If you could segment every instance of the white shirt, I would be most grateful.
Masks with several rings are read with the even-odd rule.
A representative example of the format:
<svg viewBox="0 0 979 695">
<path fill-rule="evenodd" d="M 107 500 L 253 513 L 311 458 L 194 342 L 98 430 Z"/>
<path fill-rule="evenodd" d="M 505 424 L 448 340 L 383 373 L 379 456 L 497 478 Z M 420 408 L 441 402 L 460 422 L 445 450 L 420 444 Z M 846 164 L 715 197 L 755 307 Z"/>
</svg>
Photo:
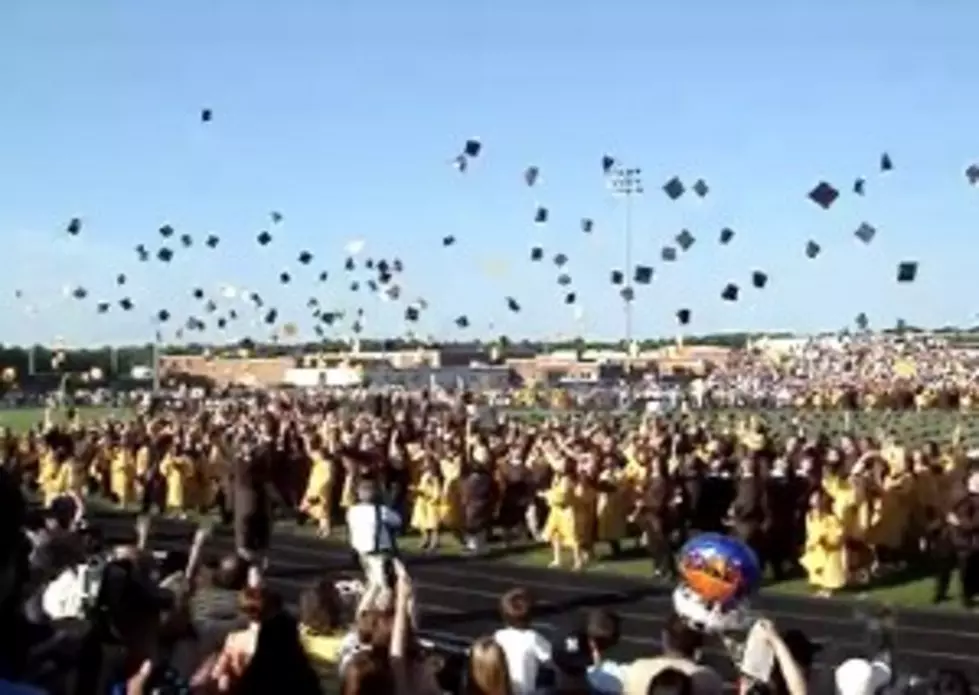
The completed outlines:
<svg viewBox="0 0 979 695">
<path fill-rule="evenodd" d="M 82 618 L 84 614 L 85 601 L 90 590 L 86 574 L 87 567 L 83 565 L 76 568 L 70 568 L 65 570 L 48 584 L 41 595 L 41 604 L 43 612 L 52 620 L 57 620 L 71 618 Z"/>
<path fill-rule="evenodd" d="M 502 649 L 506 657 L 514 695 L 531 695 L 535 692 L 538 673 L 541 664 L 549 662 L 551 658 L 550 643 L 537 632 L 531 629 L 507 628 L 499 629 L 494 635 L 494 640 Z"/>
<path fill-rule="evenodd" d="M 376 529 L 377 517 L 377 512 L 374 505 L 369 503 L 358 503 L 347 510 L 347 525 L 351 547 L 358 553 L 363 554 L 391 551 L 395 547 L 388 528 L 393 527 L 400 527 L 402 523 L 401 516 L 384 505 L 380 509 L 381 530 Z"/>
</svg>

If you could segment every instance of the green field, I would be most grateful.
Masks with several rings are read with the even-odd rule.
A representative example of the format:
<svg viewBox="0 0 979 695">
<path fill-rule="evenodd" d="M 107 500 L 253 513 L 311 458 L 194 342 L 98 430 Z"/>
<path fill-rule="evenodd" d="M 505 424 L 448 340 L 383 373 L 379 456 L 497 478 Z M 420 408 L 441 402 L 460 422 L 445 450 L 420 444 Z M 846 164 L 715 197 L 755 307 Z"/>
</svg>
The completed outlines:
<svg viewBox="0 0 979 695">
<path fill-rule="evenodd" d="M 961 430 L 963 444 L 972 447 L 979 446 L 979 416 L 948 411 L 910 412 L 861 412 L 845 416 L 841 411 L 809 412 L 777 411 L 716 411 L 704 416 L 720 424 L 754 414 L 773 431 L 784 435 L 801 425 L 810 433 L 820 432 L 830 435 L 839 435 L 848 431 L 858 435 L 873 435 L 883 431 L 910 445 L 919 445 L 929 440 L 948 443 L 957 425 Z M 897 605 L 921 607 L 929 606 L 931 597 L 931 579 L 904 575 L 888 578 L 875 586 L 858 590 L 874 600 Z M 605 572 L 646 578 L 650 576 L 650 562 L 642 556 L 632 559 L 599 559 L 587 568 L 586 572 Z M 43 420 L 42 409 L 20 409 L 16 410 L 0 410 L 0 425 L 21 432 Z M 551 558 L 547 548 L 533 546 L 516 548 L 504 560 L 519 565 L 546 566 Z M 109 416 L 126 418 L 130 411 L 107 408 L 82 408 L 79 413 L 83 420 L 95 420 Z M 769 585 L 768 591 L 796 594 L 808 594 L 810 589 L 802 579 Z M 407 550 L 418 550 L 419 538 L 405 538 L 404 545 Z M 453 541 L 447 538 L 442 551 L 448 553 L 459 552 Z M 957 583 L 953 582 L 952 599 L 944 607 L 956 609 Z M 300 534 L 311 533 L 308 527 L 293 529 Z"/>
</svg>

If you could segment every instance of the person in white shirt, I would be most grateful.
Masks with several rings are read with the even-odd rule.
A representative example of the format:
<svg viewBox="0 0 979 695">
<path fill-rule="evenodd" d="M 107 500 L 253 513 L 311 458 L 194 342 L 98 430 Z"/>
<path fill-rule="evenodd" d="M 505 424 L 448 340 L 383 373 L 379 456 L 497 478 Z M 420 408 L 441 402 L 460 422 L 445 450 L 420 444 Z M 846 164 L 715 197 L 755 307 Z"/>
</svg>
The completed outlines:
<svg viewBox="0 0 979 695">
<path fill-rule="evenodd" d="M 505 654 L 513 691 L 513 695 L 532 695 L 536 690 L 537 678 L 541 665 L 549 663 L 551 659 L 551 647 L 549 642 L 539 633 L 531 628 L 533 602 L 528 592 L 523 589 L 515 589 L 506 593 L 501 600 L 501 614 L 506 627 L 496 631 L 493 638 Z"/>
<path fill-rule="evenodd" d="M 358 487 L 358 503 L 350 507 L 347 512 L 347 525 L 351 547 L 358 557 L 366 577 L 365 600 L 369 606 L 386 589 L 388 569 L 392 561 L 397 555 L 395 536 L 402 523 L 400 515 L 382 503 L 378 489 L 372 481 L 363 481 Z"/>
</svg>

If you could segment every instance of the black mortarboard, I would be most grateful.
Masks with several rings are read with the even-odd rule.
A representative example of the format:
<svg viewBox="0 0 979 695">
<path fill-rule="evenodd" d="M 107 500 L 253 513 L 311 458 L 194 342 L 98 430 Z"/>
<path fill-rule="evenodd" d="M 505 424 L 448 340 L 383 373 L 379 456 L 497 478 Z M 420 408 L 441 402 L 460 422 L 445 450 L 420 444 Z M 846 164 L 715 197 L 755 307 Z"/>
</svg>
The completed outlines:
<svg viewBox="0 0 979 695">
<path fill-rule="evenodd" d="M 561 286 L 566 286 L 571 284 L 572 280 L 571 276 L 566 273 L 561 273 L 557 278 L 557 283 Z"/>
<path fill-rule="evenodd" d="M 565 295 L 565 304 L 574 304 L 576 301 L 576 292 L 570 292 Z"/>
<path fill-rule="evenodd" d="M 117 275 L 116 281 L 117 285 L 121 285 L 120 286 L 125 284 L 127 280 L 127 278 L 125 274 L 121 273 Z"/>
<path fill-rule="evenodd" d="M 160 227 L 159 232 L 160 235 L 165 238 L 168 238 L 172 236 L 174 232 L 173 226 L 167 224 Z"/>
<path fill-rule="evenodd" d="M 373 269 L 375 264 L 373 259 L 371 258 L 367 258 L 364 263 L 364 266 L 368 269 L 372 270 Z"/>
<path fill-rule="evenodd" d="M 205 293 L 202 288 L 196 288 L 192 291 L 192 295 L 195 299 L 200 300 L 204 298 Z"/>
<path fill-rule="evenodd" d="M 621 285 L 624 280 L 624 273 L 619 270 L 613 270 L 610 274 L 610 280 L 612 284 L 617 285 Z"/>
<path fill-rule="evenodd" d="M 897 281 L 901 283 L 908 283 L 913 282 L 916 278 L 918 267 L 918 263 L 914 261 L 907 261 L 899 263 L 897 274 Z"/>
<path fill-rule="evenodd" d="M 217 247 L 220 241 L 219 236 L 212 234 L 207 237 L 205 242 L 208 247 L 212 249 Z"/>
<path fill-rule="evenodd" d="M 217 309 L 217 303 L 213 300 L 208 300 L 205 305 L 206 312 L 211 313 L 215 312 Z"/>
<path fill-rule="evenodd" d="M 75 298 L 80 300 L 86 298 L 88 294 L 87 290 L 82 287 L 78 287 L 71 293 Z"/>
<path fill-rule="evenodd" d="M 256 292 L 251 292 L 249 295 L 249 299 L 255 306 L 260 308 L 265 304 L 261 296 Z"/>
<path fill-rule="evenodd" d="M 284 284 L 288 284 L 291 280 L 291 275 L 286 271 L 280 272 L 279 279 L 280 283 Z"/>
<path fill-rule="evenodd" d="M 677 256 L 677 252 L 675 248 L 671 246 L 664 246 L 661 251 L 661 257 L 663 261 L 671 262 L 676 260 Z"/>
<path fill-rule="evenodd" d="M 165 309 L 162 309 L 157 312 L 156 318 L 160 323 L 166 322 L 170 319 L 170 315 L 169 311 Z"/>
<path fill-rule="evenodd" d="M 548 209 L 545 207 L 538 206 L 535 212 L 534 218 L 534 222 L 540 224 L 546 223 L 548 219 Z"/>
<path fill-rule="evenodd" d="M 299 254 L 298 259 L 300 263 L 305 265 L 310 263 L 313 258 L 313 254 L 311 252 L 304 250 Z"/>
<path fill-rule="evenodd" d="M 539 171 L 538 167 L 534 166 L 529 166 L 524 172 L 524 177 L 525 183 L 529 186 L 533 186 L 537 181 L 539 175 Z"/>
<path fill-rule="evenodd" d="M 319 281 L 321 282 L 325 282 L 328 280 L 329 274 L 328 276 L 328 271 L 321 271 L 319 275 Z"/>
<path fill-rule="evenodd" d="M 768 275 L 762 271 L 757 270 L 752 272 L 752 284 L 755 288 L 759 289 L 763 289 L 766 287 L 768 280 Z"/>
<path fill-rule="evenodd" d="M 722 291 L 721 296 L 723 300 L 732 302 L 737 301 L 739 293 L 739 289 L 737 285 L 729 282 Z"/>
<path fill-rule="evenodd" d="M 127 298 L 124 298 L 119 301 L 119 306 L 125 311 L 129 311 L 133 309 L 134 305 L 131 299 Z"/>
<path fill-rule="evenodd" d="M 821 248 L 819 244 L 811 240 L 807 242 L 805 249 L 805 253 L 808 258 L 813 259 L 817 257 L 821 251 Z"/>
<path fill-rule="evenodd" d="M 157 253 L 157 257 L 160 261 L 165 262 L 170 262 L 173 257 L 173 251 L 166 247 L 161 247 Z"/>
<path fill-rule="evenodd" d="M 640 265 L 636 265 L 633 278 L 635 283 L 645 285 L 651 282 L 653 274 L 653 268 L 648 266 Z"/>
<path fill-rule="evenodd" d="M 868 245 L 873 240 L 877 230 L 872 226 L 866 222 L 864 222 L 855 230 L 854 234 L 858 239 Z"/>
<path fill-rule="evenodd" d="M 217 326 L 220 330 L 224 330 L 226 328 L 227 324 L 227 320 L 223 317 L 217 319 Z"/>
<path fill-rule="evenodd" d="M 695 243 L 696 239 L 689 230 L 684 229 L 675 238 L 676 243 L 683 251 L 687 251 Z"/>
<path fill-rule="evenodd" d="M 808 197 L 815 203 L 824 209 L 828 209 L 835 201 L 838 197 L 839 193 L 835 188 L 825 181 L 821 181 L 816 187 L 809 192 Z"/>
<path fill-rule="evenodd" d="M 620 295 L 623 300 L 627 302 L 633 301 L 635 296 L 635 290 L 630 286 L 625 286 L 620 291 Z"/>
<path fill-rule="evenodd" d="M 449 235 L 442 238 L 442 245 L 446 247 L 453 245 L 456 241 L 456 237 Z"/>
<path fill-rule="evenodd" d="M 388 274 L 390 271 L 390 265 L 388 261 L 384 259 L 382 259 L 377 262 L 376 267 L 378 272 L 382 274 Z"/>
<path fill-rule="evenodd" d="M 273 324 L 277 321 L 278 315 L 277 309 L 271 307 L 266 313 L 264 317 L 264 322 L 269 325 Z"/>
<path fill-rule="evenodd" d="M 853 188 L 853 192 L 857 195 L 863 196 L 865 192 L 865 180 L 862 178 L 858 178 L 854 181 Z"/>
<path fill-rule="evenodd" d="M 554 264 L 558 267 L 562 267 L 567 264 L 568 258 L 566 254 L 562 253 L 559 253 L 554 256 L 553 260 Z"/>
<path fill-rule="evenodd" d="M 532 247 L 530 257 L 532 261 L 537 262 L 543 259 L 544 252 L 542 247 Z"/>
<path fill-rule="evenodd" d="M 464 329 L 469 327 L 469 321 L 467 317 L 463 315 L 456 318 L 455 320 L 455 324 L 459 329 Z"/>
<path fill-rule="evenodd" d="M 685 188 L 681 180 L 677 177 L 672 177 L 663 187 L 663 191 L 670 199 L 675 201 L 681 197 L 685 191 Z"/>
<path fill-rule="evenodd" d="M 602 158 L 602 169 L 604 174 L 607 174 L 611 171 L 615 164 L 615 158 L 610 155 L 605 154 Z"/>
<path fill-rule="evenodd" d="M 461 154 L 457 156 L 452 160 L 453 166 L 461 173 L 466 173 L 468 166 L 468 161 L 465 156 L 465 155 Z"/>
<path fill-rule="evenodd" d="M 140 261 L 146 262 L 149 258 L 149 252 L 144 244 L 138 244 L 135 249 Z"/>
<path fill-rule="evenodd" d="M 202 122 L 207 123 L 212 120 L 212 110 L 207 108 L 201 110 L 200 114 L 200 118 Z"/>
<path fill-rule="evenodd" d="M 723 228 L 720 233 L 719 240 L 721 244 L 726 244 L 730 242 L 735 236 L 735 232 L 730 228 Z"/>
<path fill-rule="evenodd" d="M 894 167 L 893 168 L 893 163 L 888 153 L 885 152 L 881 154 L 880 161 L 880 170 L 883 172 L 891 171 Z"/>
<path fill-rule="evenodd" d="M 352 257 L 348 257 L 345 261 L 344 267 L 348 271 L 353 271 L 356 266 L 354 259 Z"/>
<path fill-rule="evenodd" d="M 404 315 L 404 319 L 407 321 L 414 322 L 418 320 L 420 315 L 420 312 L 418 308 L 414 306 L 408 306 L 405 310 Z"/>
<path fill-rule="evenodd" d="M 506 301 L 508 309 L 513 312 L 519 312 L 521 309 L 520 305 L 517 300 L 512 297 L 507 297 Z"/>
<path fill-rule="evenodd" d="M 973 164 L 965 169 L 965 174 L 966 178 L 970 185 L 976 186 L 975 185 L 979 184 L 979 165 Z"/>
<path fill-rule="evenodd" d="M 378 282 L 370 278 L 367 282 L 368 289 L 372 292 L 378 292 Z"/>
<path fill-rule="evenodd" d="M 97 305 L 97 309 L 98 313 L 103 314 L 108 312 L 110 307 L 110 302 L 99 302 Z"/>
<path fill-rule="evenodd" d="M 267 231 L 264 230 L 258 234 L 257 239 L 258 243 L 262 246 L 268 245 L 272 240 L 272 235 Z"/>
<path fill-rule="evenodd" d="M 355 292 L 359 291 L 359 286 L 360 288 L 359 282 L 355 281 L 350 284 L 350 291 Z"/>
<path fill-rule="evenodd" d="M 677 320 L 680 325 L 686 325 L 689 323 L 691 316 L 691 311 L 688 309 L 681 309 L 676 312 L 676 316 Z"/>
<path fill-rule="evenodd" d="M 236 320 L 238 317 L 237 311 L 234 309 L 230 309 L 228 312 L 228 319 L 231 320 Z"/>
<path fill-rule="evenodd" d="M 71 219 L 66 227 L 66 231 L 71 235 L 78 235 L 82 229 L 82 223 L 81 219 L 76 217 Z"/>
<path fill-rule="evenodd" d="M 692 189 L 698 196 L 702 198 L 706 196 L 709 191 L 709 187 L 703 179 L 699 179 L 693 184 Z"/>
<path fill-rule="evenodd" d="M 480 154 L 481 150 L 481 142 L 476 139 L 468 139 L 464 145 L 463 152 L 467 157 L 474 158 Z"/>
<path fill-rule="evenodd" d="M 278 224 L 283 220 L 283 216 L 280 212 L 276 211 L 270 211 L 270 218 L 273 224 Z"/>
<path fill-rule="evenodd" d="M 180 240 L 184 247 L 191 247 L 193 243 L 193 239 L 191 235 L 186 233 L 181 235 Z"/>
<path fill-rule="evenodd" d="M 858 329 L 862 330 L 866 330 L 869 325 L 869 319 L 865 312 L 861 312 L 855 317 L 854 322 Z"/>
<path fill-rule="evenodd" d="M 594 227 L 594 223 L 592 219 L 588 218 L 583 218 L 580 225 L 582 232 L 587 233 L 591 233 Z"/>
</svg>

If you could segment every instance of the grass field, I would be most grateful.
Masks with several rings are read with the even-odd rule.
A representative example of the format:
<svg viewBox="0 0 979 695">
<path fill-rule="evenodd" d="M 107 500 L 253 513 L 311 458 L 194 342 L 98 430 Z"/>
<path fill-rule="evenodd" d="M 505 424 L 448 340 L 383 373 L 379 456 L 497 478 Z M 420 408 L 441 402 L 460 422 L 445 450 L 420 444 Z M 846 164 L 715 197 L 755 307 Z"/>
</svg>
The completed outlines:
<svg viewBox="0 0 979 695">
<path fill-rule="evenodd" d="M 920 444 L 929 440 L 947 442 L 957 426 L 961 429 L 963 442 L 970 447 L 979 446 L 979 416 L 946 411 L 908 412 L 877 412 L 855 413 L 847 416 L 837 411 L 811 412 L 775 411 L 720 411 L 707 414 L 708 418 L 718 421 L 754 414 L 776 432 L 784 433 L 795 428 L 796 417 L 808 431 L 837 435 L 848 431 L 860 435 L 874 435 L 881 429 L 909 444 Z M 892 577 L 876 586 L 859 591 L 874 600 L 897 605 L 924 607 L 931 605 L 931 579 L 907 575 Z M 650 577 L 650 563 L 646 558 L 635 558 L 596 561 L 584 571 L 605 572 L 641 577 Z M 42 409 L 20 409 L 16 410 L 0 410 L 0 426 L 22 431 L 43 420 Z M 504 557 L 504 561 L 520 565 L 545 566 L 550 562 L 550 552 L 545 548 L 535 546 L 515 548 Z M 804 595 L 811 592 L 803 579 L 770 584 L 767 591 Z M 109 408 L 83 408 L 79 411 L 83 420 L 95 420 L 109 416 L 126 417 L 129 411 Z M 419 538 L 404 538 L 405 550 L 418 550 Z M 441 553 L 460 552 L 452 540 L 447 540 Z M 958 586 L 953 584 L 952 599 L 945 606 L 955 609 Z M 311 533 L 310 529 L 295 527 L 295 533 Z"/>
</svg>

